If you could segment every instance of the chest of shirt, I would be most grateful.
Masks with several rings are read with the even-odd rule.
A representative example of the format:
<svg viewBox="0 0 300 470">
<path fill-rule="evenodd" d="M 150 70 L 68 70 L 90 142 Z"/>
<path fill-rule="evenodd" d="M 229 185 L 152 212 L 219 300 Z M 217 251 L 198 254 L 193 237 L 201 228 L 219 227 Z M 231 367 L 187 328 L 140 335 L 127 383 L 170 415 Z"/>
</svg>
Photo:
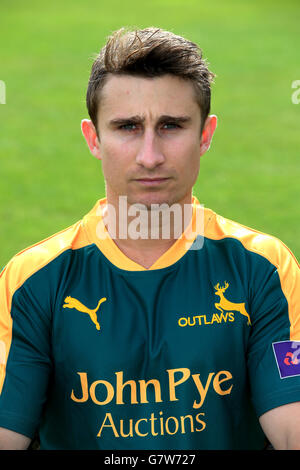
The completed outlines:
<svg viewBox="0 0 300 470">
<path fill-rule="evenodd" d="M 168 384 L 170 380 L 168 370 L 185 369 L 193 381 L 193 374 L 201 374 L 205 383 L 208 377 L 214 378 L 220 371 L 244 375 L 245 371 L 245 357 L 250 327 L 247 316 L 249 308 L 243 297 L 241 286 L 237 286 L 238 280 L 227 276 L 228 281 L 222 279 L 217 283 L 203 272 L 194 271 L 192 276 L 179 266 L 175 269 L 161 270 L 156 272 L 122 273 L 111 270 L 103 271 L 101 276 L 82 276 L 81 282 L 66 284 L 61 287 L 53 318 L 53 355 L 56 373 L 66 379 L 79 373 L 87 373 L 91 382 L 99 380 L 115 381 L 118 373 L 123 372 L 122 380 L 158 380 L 162 374 Z M 228 295 L 223 295 L 222 288 L 228 290 Z M 235 294 L 239 288 L 239 297 Z"/>
</svg>

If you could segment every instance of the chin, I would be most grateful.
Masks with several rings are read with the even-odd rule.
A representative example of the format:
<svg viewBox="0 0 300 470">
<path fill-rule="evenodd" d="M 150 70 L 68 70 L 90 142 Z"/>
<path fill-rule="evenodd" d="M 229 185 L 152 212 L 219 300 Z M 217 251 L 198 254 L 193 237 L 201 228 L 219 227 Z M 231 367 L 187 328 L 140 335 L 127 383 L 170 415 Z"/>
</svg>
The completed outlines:
<svg viewBox="0 0 300 470">
<path fill-rule="evenodd" d="M 137 204 L 142 204 L 146 206 L 147 210 L 150 210 L 152 205 L 158 205 L 167 204 L 169 207 L 176 203 L 179 203 L 181 199 L 177 197 L 174 195 L 165 195 L 153 192 L 152 194 L 143 195 L 139 196 L 132 197 L 128 196 L 128 202 L 130 205 Z"/>
</svg>

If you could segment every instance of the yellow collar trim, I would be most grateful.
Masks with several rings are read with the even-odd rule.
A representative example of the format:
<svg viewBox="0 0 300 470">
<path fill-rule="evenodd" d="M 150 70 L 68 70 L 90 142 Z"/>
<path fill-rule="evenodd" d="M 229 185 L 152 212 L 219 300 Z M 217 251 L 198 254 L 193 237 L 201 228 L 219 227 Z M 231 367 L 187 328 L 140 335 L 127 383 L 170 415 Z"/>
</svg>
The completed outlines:
<svg viewBox="0 0 300 470">
<path fill-rule="evenodd" d="M 89 213 L 83 218 L 83 225 L 88 237 L 89 241 L 96 244 L 99 249 L 108 260 L 118 268 L 129 271 L 145 271 L 165 268 L 173 264 L 186 254 L 193 243 L 197 235 L 202 235 L 204 238 L 204 230 L 211 215 L 212 211 L 203 208 L 199 203 L 196 197 L 192 198 L 193 209 L 191 222 L 183 233 L 167 251 L 156 260 L 152 266 L 148 269 L 127 257 L 119 248 L 110 236 L 106 228 L 102 217 L 102 213 L 107 201 L 106 198 L 100 199 Z"/>
</svg>

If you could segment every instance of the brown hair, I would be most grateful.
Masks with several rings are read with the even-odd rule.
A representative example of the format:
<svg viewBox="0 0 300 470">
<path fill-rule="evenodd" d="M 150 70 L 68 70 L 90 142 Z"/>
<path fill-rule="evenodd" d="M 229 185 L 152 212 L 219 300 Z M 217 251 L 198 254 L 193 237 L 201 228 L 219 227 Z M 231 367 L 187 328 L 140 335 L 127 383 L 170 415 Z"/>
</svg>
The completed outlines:
<svg viewBox="0 0 300 470">
<path fill-rule="evenodd" d="M 92 67 L 87 90 L 86 101 L 88 112 L 98 134 L 97 123 L 97 115 L 100 98 L 100 92 L 106 82 L 108 74 L 126 74 L 147 77 L 156 77 L 168 74 L 172 74 L 192 82 L 196 92 L 197 101 L 201 109 L 202 127 L 210 111 L 211 87 L 215 74 L 208 70 L 207 62 L 202 57 L 202 51 L 196 44 L 171 32 L 158 28 L 151 27 L 141 30 L 127 31 L 124 27 L 114 33 L 108 39 L 106 44 L 95 58 Z"/>
</svg>

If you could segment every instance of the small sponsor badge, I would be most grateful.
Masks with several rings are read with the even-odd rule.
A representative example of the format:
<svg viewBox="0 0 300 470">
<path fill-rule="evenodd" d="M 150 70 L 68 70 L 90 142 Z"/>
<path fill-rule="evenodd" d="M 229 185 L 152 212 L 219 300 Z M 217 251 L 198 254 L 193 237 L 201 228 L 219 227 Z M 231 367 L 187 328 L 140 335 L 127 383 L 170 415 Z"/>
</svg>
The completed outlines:
<svg viewBox="0 0 300 470">
<path fill-rule="evenodd" d="M 285 378 L 300 375 L 300 341 L 282 341 L 280 342 L 272 343 L 273 348 L 279 372 L 281 378 Z"/>
</svg>

